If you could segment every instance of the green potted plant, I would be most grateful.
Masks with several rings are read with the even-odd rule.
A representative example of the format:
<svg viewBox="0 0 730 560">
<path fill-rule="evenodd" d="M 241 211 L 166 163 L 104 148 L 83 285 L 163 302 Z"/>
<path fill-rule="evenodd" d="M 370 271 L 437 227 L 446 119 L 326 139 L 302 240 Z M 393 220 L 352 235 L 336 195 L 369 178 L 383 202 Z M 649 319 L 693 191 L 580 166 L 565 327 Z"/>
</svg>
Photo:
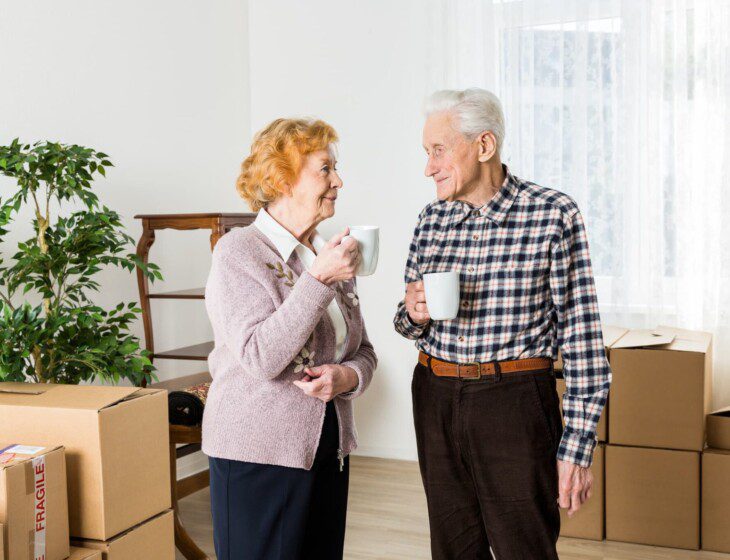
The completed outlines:
<svg viewBox="0 0 730 560">
<path fill-rule="evenodd" d="M 0 197 L 0 243 L 23 205 L 32 204 L 34 237 L 17 244 L 17 252 L 8 260 L 0 252 L 0 381 L 26 381 L 76 384 L 96 380 L 115 383 L 126 379 L 136 385 L 154 378 L 154 369 L 147 351 L 140 348 L 139 340 L 129 329 L 142 311 L 134 303 L 120 303 L 112 309 L 105 309 L 93 303 L 89 296 L 100 287 L 94 276 L 105 266 L 113 265 L 133 272 L 138 266 L 151 281 L 162 278 L 159 268 L 151 263 L 145 264 L 129 249 L 134 247 L 133 239 L 125 233 L 118 213 L 100 204 L 91 186 L 95 174 L 105 176 L 105 170 L 112 165 L 106 154 L 85 147 L 44 141 L 23 145 L 17 138 L 10 145 L 0 146 L 0 173 L 13 179 L 18 186 L 11 195 Z M 60 210 L 64 204 L 79 208 L 65 213 Z"/>
</svg>

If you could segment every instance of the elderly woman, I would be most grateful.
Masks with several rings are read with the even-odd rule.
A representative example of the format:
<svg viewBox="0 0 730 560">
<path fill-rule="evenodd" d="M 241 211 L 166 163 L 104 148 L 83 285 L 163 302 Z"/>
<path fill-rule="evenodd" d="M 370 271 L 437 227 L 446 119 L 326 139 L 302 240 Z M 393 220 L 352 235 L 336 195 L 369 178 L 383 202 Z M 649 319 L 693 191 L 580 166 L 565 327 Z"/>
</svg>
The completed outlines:
<svg viewBox="0 0 730 560">
<path fill-rule="evenodd" d="M 265 559 L 342 559 L 348 489 L 349 454 L 357 445 L 351 400 L 364 393 L 378 361 L 366 334 L 353 277 L 359 261 L 357 242 L 347 236 L 347 228 L 326 243 L 315 231 L 319 223 L 333 216 L 342 182 L 336 169 L 334 145 L 338 138 L 332 127 L 321 121 L 279 118 L 257 134 L 236 185 L 240 194 L 258 214 L 253 225 L 231 231 L 217 242 L 206 290 L 206 306 L 214 330 L 215 348 L 208 358 L 212 381 L 203 419 L 203 450 L 210 459 L 210 484 L 216 554 L 220 560 Z"/>
</svg>

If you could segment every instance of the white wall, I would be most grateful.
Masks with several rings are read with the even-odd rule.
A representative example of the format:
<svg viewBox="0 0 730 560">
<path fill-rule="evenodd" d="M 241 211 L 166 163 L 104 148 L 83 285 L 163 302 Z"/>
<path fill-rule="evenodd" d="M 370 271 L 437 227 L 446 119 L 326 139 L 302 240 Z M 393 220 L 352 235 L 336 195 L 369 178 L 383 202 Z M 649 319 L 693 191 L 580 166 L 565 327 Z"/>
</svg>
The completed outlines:
<svg viewBox="0 0 730 560">
<path fill-rule="evenodd" d="M 3 58 L 0 82 L 0 144 L 18 136 L 25 141 L 48 139 L 89 146 L 108 153 L 116 167 L 95 185 L 103 203 L 121 213 L 131 236 L 138 238 L 141 228 L 134 214 L 218 211 L 249 211 L 235 193 L 234 182 L 239 164 L 250 143 L 248 74 L 247 5 L 245 0 L 219 0 L 212 2 L 169 0 L 92 0 L 65 2 L 35 0 L 31 2 L 3 2 L 0 8 L 0 51 Z M 169 281 L 158 290 L 203 286 L 211 260 L 207 233 L 160 233 L 150 258 L 161 266 Z M 202 301 L 155 302 L 156 348 L 167 349 L 210 339 L 211 333 Z M 99 303 L 106 305 L 138 300 L 136 276 L 115 269 L 103 272 Z M 160 377 L 205 370 L 206 364 L 159 360 Z M 30 236 L 30 227 L 16 228 L 0 251 L 11 254 L 13 241 Z M 6 196 L 13 184 L 0 180 L 0 196 Z M 30 222 L 30 213 L 24 212 L 19 222 Z"/>
<path fill-rule="evenodd" d="M 134 214 L 247 210 L 232 187 L 240 161 L 249 148 L 251 133 L 278 116 L 313 115 L 329 121 L 340 133 L 340 167 L 345 184 L 335 218 L 321 227 L 326 234 L 346 224 L 380 224 L 382 240 L 378 274 L 360 281 L 364 316 L 381 363 L 369 392 L 356 403 L 361 454 L 415 459 L 410 399 L 410 378 L 416 355 L 413 344 L 397 336 L 391 323 L 395 306 L 403 292 L 402 278 L 407 248 L 418 211 L 433 195 L 433 187 L 423 176 L 424 157 L 420 146 L 421 106 L 426 78 L 426 22 L 418 1 L 327 2 L 253 1 L 228 0 L 213 2 L 158 0 L 43 2 L 3 3 L 0 13 L 0 52 L 4 53 L 0 94 L 0 141 L 50 139 L 90 146 L 108 153 L 117 167 L 95 185 L 104 203 L 121 213 L 131 235 L 136 238 L 141 230 Z M 150 258 L 160 264 L 168 280 L 156 290 L 203 286 L 210 260 L 206 233 L 160 233 Z M 153 301 L 157 350 L 208 340 L 211 333 L 201 301 Z M 104 271 L 99 303 L 106 305 L 138 299 L 135 277 L 122 271 Z M 203 363 L 157 361 L 161 378 L 203 370 Z M 18 239 L 30 236 L 29 225 L 17 227 L 0 250 L 7 254 Z M 12 185 L 0 180 L 0 194 Z M 24 211 L 19 223 L 31 220 Z"/>
<path fill-rule="evenodd" d="M 2 83 L 0 90 L 0 142 L 6 143 L 18 135 L 24 141 L 48 139 L 89 146 L 108 153 L 116 167 L 95 185 L 103 203 L 121 213 L 130 234 L 137 239 L 142 229 L 134 214 L 218 211 L 248 211 L 233 189 L 238 165 L 249 144 L 249 112 L 247 18 L 247 4 L 239 0 L 208 2 L 169 0 L 115 2 L 92 0 L 60 3 L 49 0 L 33 2 L 5 2 L 0 15 L 0 50 L 3 54 Z M 151 260 L 160 264 L 168 281 L 154 289 L 196 287 L 204 284 L 210 260 L 208 234 L 162 232 L 152 249 Z M 198 342 L 210 336 L 202 301 L 180 302 L 154 302 L 158 350 Z M 136 276 L 115 269 L 105 272 L 99 301 L 105 305 L 124 300 L 138 300 Z M 10 242 L 29 235 L 29 226 L 14 229 L 2 252 L 11 251 Z M 160 361 L 161 377 L 187 364 Z M 7 179 L 0 183 L 3 192 L 13 186 Z M 30 220 L 27 211 L 19 222 Z"/>
<path fill-rule="evenodd" d="M 403 273 L 409 243 L 418 212 L 434 195 L 432 183 L 423 176 L 425 160 L 421 146 L 421 105 L 425 93 L 426 73 L 427 22 L 423 4 L 415 0 L 388 2 L 384 0 L 331 2 L 319 0 L 298 3 L 282 0 L 250 0 L 250 41 L 251 115 L 253 130 L 258 130 L 276 117 L 309 115 L 322 118 L 334 126 L 340 135 L 339 166 L 344 182 L 335 217 L 321 225 L 322 232 L 331 233 L 347 224 L 378 224 L 381 228 L 381 249 L 378 273 L 358 281 L 367 329 L 381 361 L 369 391 L 355 403 L 360 445 L 358 453 L 385 457 L 416 459 L 410 400 L 410 379 L 417 355 L 412 342 L 403 339 L 393 331 L 392 320 L 396 304 L 404 296 Z"/>
</svg>

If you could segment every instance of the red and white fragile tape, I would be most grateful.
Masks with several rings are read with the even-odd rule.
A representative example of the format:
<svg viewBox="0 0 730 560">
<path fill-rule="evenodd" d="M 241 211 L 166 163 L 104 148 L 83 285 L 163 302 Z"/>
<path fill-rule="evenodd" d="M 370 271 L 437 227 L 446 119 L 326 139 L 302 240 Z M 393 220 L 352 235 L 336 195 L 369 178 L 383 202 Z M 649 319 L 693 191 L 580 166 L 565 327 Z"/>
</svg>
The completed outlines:
<svg viewBox="0 0 730 560">
<path fill-rule="evenodd" d="M 32 463 L 34 504 L 33 521 L 33 548 L 34 560 L 45 560 L 46 556 L 47 488 L 45 454 L 31 458 Z M 30 455 L 44 451 L 43 447 L 30 446 L 15 444 L 0 449 L 0 464 L 10 463 L 19 456 Z"/>
<path fill-rule="evenodd" d="M 32 458 L 32 462 L 34 477 L 34 560 L 45 560 L 46 556 L 46 524 L 47 520 L 46 499 L 46 471 L 45 456 L 43 455 Z"/>
</svg>

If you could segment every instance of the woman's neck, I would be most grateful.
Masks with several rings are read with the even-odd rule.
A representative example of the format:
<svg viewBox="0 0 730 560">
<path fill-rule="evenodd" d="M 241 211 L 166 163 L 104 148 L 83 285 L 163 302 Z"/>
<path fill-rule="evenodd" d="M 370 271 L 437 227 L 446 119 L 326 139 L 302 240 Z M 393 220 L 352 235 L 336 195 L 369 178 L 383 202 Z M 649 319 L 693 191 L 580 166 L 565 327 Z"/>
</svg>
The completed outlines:
<svg viewBox="0 0 730 560">
<path fill-rule="evenodd" d="M 270 203 L 265 209 L 269 214 L 273 218 L 299 241 L 307 246 L 311 246 L 310 239 L 318 224 L 319 223 L 310 216 L 305 216 L 301 212 L 291 208 L 286 204 L 282 202 Z"/>
</svg>

